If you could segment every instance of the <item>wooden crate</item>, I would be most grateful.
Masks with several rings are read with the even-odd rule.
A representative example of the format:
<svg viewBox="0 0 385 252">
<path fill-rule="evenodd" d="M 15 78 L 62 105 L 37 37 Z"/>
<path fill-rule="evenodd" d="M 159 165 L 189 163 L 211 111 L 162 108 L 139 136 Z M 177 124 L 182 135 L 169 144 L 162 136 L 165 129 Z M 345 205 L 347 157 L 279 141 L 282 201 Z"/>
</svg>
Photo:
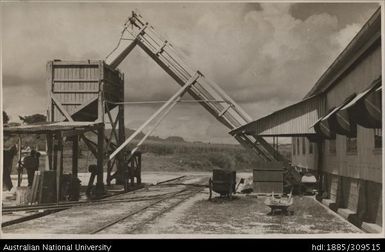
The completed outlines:
<svg viewBox="0 0 385 252">
<path fill-rule="evenodd" d="M 283 180 L 283 170 L 258 170 L 254 169 L 253 172 L 253 181 L 256 182 L 282 182 Z"/>
<path fill-rule="evenodd" d="M 40 176 L 40 184 L 38 194 L 39 195 L 38 202 L 41 203 L 51 203 L 56 202 L 56 171 L 54 170 L 51 170 L 47 171 L 42 171 Z"/>
<path fill-rule="evenodd" d="M 272 193 L 273 192 L 278 194 L 283 193 L 283 183 L 281 182 L 253 182 L 253 192 L 257 193 L 268 194 Z"/>
<path fill-rule="evenodd" d="M 283 193 L 283 167 L 277 164 L 278 165 L 269 165 L 269 163 L 265 163 L 267 164 L 263 167 L 258 168 L 253 170 L 253 191 L 256 193 L 272 193 L 270 192 L 279 193 Z"/>
<path fill-rule="evenodd" d="M 103 120 L 101 115 L 103 110 L 110 110 L 117 105 L 107 103 L 107 105 L 102 101 L 120 102 L 124 100 L 124 76 L 117 70 L 112 69 L 102 61 L 50 61 L 47 65 L 47 74 L 48 78 L 47 82 L 51 100 L 49 111 L 50 111 L 50 121 L 63 121 L 65 118 L 63 114 L 63 110 L 71 116 L 76 121 L 90 121 Z"/>
</svg>

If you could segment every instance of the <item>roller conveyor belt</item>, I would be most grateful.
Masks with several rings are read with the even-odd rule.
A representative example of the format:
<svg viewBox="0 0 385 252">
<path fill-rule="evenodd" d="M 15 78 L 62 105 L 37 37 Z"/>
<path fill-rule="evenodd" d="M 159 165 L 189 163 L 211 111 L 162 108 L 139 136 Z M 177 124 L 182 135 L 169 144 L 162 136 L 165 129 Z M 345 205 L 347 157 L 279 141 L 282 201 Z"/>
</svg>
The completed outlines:
<svg viewBox="0 0 385 252">
<path fill-rule="evenodd" d="M 168 41 L 162 38 L 148 22 L 144 21 L 142 17 L 134 11 L 126 23 L 122 35 L 129 36 L 125 40 L 132 41 L 127 45 L 116 55 L 108 58 L 107 62 L 111 67 L 116 68 L 137 45 L 142 49 L 165 71 L 182 87 L 189 83 L 198 73 L 199 77 L 194 79 L 193 84 L 186 90 L 194 99 L 199 100 L 201 105 L 219 121 L 231 130 L 235 129 L 252 121 L 251 117 L 235 102 L 214 82 L 205 77 L 200 71 L 187 64 L 182 54 Z M 267 161 L 282 161 L 287 162 L 287 160 L 282 156 L 268 143 L 261 136 L 247 135 L 242 133 L 234 136 L 237 141 L 243 146 L 252 150 L 263 159 Z M 209 102 L 213 100 L 222 100 L 227 101 L 224 103 Z"/>
</svg>

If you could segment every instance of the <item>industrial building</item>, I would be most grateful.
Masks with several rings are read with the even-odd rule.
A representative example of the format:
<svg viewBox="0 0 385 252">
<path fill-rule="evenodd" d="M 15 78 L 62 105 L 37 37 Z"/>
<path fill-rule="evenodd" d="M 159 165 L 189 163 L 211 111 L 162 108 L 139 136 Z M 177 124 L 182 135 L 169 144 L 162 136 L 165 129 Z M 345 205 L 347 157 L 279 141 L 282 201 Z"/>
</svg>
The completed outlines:
<svg viewBox="0 0 385 252">
<path fill-rule="evenodd" d="M 284 193 L 285 175 L 294 169 L 313 174 L 317 177 L 318 189 L 317 199 L 348 220 L 341 223 L 349 227 L 341 231 L 360 233 L 364 231 L 379 233 L 382 229 L 382 103 L 381 15 L 379 8 L 375 13 L 301 101 L 255 121 L 217 84 L 209 79 L 199 70 L 187 63 L 181 53 L 168 41 L 163 39 L 153 27 L 139 14 L 134 11 L 125 24 L 117 47 L 103 60 L 64 61 L 60 60 L 49 61 L 47 65 L 47 91 L 48 98 L 47 121 L 39 124 L 5 127 L 3 131 L 5 136 L 17 139 L 17 185 L 15 201 L 3 207 L 2 211 L 9 218 L 1 224 L 6 233 L 21 233 L 26 230 L 23 225 L 29 226 L 37 233 L 99 234 L 113 233 L 134 234 L 173 208 L 208 188 L 210 201 L 213 192 L 219 194 L 218 203 L 226 196 L 229 205 L 244 177 L 237 180 L 236 171 L 228 171 L 223 167 L 215 168 L 207 186 L 206 175 L 189 174 L 160 181 L 156 178 L 154 183 L 142 183 L 141 174 L 142 153 L 140 147 L 179 101 L 194 102 L 200 105 L 225 126 L 239 143 L 258 156 L 258 164 L 254 163 L 250 192 L 240 192 L 248 195 L 238 196 L 246 215 L 245 219 L 249 226 L 250 219 L 261 219 L 267 223 L 262 225 L 261 232 L 265 232 L 267 226 L 272 226 L 275 210 L 290 218 L 289 206 L 302 213 L 292 217 L 297 221 L 282 222 L 276 232 L 302 232 L 308 229 L 297 230 L 293 227 L 284 231 L 281 226 L 306 223 L 309 215 L 303 211 L 317 207 L 327 213 L 313 219 L 313 233 L 329 233 L 329 221 L 340 223 L 340 217 L 328 211 L 310 196 L 294 203 L 293 186 L 290 193 Z M 167 100 L 144 123 L 128 136 L 125 127 L 125 105 L 132 103 L 124 98 L 125 89 L 124 74 L 117 68 L 134 48 L 140 48 L 180 86 L 176 93 Z M 35 164 L 32 171 L 22 158 L 23 137 L 28 135 L 43 135 L 46 146 L 45 168 Z M 292 151 L 291 160 L 279 153 L 278 137 L 286 137 L 292 139 Z M 211 218 L 211 213 L 223 212 L 227 209 L 214 210 L 215 203 L 200 208 L 199 212 L 210 210 L 206 215 Z M 22 186 L 23 167 L 28 170 L 28 186 Z M 90 155 L 82 159 L 81 144 L 85 147 Z M 24 216 L 14 216 L 19 212 L 33 212 Z M 71 156 L 70 162 L 64 162 L 65 153 Z M 273 144 L 268 143 L 265 137 L 273 137 Z M 181 100 L 188 93 L 193 99 Z M 271 207 L 271 213 L 259 214 Z M 252 191 L 256 197 L 247 197 Z M 251 232 L 260 232 L 254 226 Z M 89 174 L 84 176 L 83 170 L 88 170 Z M 208 204 L 200 199 L 199 203 Z"/>
<path fill-rule="evenodd" d="M 297 103 L 275 112 L 232 131 L 234 135 L 241 133 L 269 137 L 290 137 L 292 141 L 292 165 L 301 170 L 310 171 L 318 177 L 319 185 L 319 200 L 357 226 L 369 232 L 381 232 L 383 220 L 382 199 L 382 182 L 383 178 L 382 163 L 382 115 L 381 100 L 382 93 L 381 30 L 381 12 L 380 7 L 367 22 L 343 51 L 339 55 L 302 100 Z"/>
</svg>

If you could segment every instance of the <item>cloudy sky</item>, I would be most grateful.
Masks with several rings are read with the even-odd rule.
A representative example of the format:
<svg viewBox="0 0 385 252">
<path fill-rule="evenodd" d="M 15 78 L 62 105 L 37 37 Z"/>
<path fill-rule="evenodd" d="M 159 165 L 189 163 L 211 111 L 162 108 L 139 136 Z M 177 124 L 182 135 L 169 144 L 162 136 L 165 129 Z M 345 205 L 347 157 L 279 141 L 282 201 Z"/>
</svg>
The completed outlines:
<svg viewBox="0 0 385 252">
<path fill-rule="evenodd" d="M 54 59 L 71 60 L 104 59 L 116 45 L 124 22 L 133 10 L 138 10 L 162 35 L 183 52 L 190 63 L 219 85 L 255 119 L 300 100 L 310 89 L 321 75 L 379 6 L 375 3 L 223 3 L 52 3 L 14 2 L 2 4 L 1 17 L 3 108 L 10 116 L 12 121 L 17 121 L 17 115 L 27 115 L 35 113 L 45 113 L 47 105 L 46 80 L 45 66 L 47 61 Z M 137 47 L 118 68 L 125 73 L 125 101 L 166 100 L 180 87 Z M 233 142 L 232 138 L 227 134 L 228 130 L 202 108 L 194 104 L 179 104 L 153 134 L 163 137 L 178 135 L 192 141 L 219 142 Z M 126 106 L 126 126 L 136 128 L 156 110 L 157 106 L 131 106 Z"/>
</svg>

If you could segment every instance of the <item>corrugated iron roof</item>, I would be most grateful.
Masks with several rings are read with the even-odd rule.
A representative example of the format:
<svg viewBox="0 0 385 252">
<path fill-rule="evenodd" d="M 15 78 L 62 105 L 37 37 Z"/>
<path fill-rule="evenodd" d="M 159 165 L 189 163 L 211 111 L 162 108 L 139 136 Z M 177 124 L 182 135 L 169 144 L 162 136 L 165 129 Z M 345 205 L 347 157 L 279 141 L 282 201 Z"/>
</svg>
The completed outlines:
<svg viewBox="0 0 385 252">
<path fill-rule="evenodd" d="M 338 77 L 339 76 L 349 69 L 350 66 L 360 58 L 360 55 L 367 51 L 374 43 L 378 42 L 379 46 L 381 46 L 381 8 L 380 6 L 343 51 L 342 51 L 334 61 L 323 74 L 312 88 L 307 94 L 304 98 L 307 98 L 326 91 L 333 86 Z"/>
<path fill-rule="evenodd" d="M 244 125 L 230 132 L 230 134 L 256 134 L 262 136 L 288 136 L 311 135 L 316 133 L 310 126 L 322 116 L 325 114 L 325 96 L 318 95 L 299 102 L 284 108 L 264 117 Z"/>
</svg>

